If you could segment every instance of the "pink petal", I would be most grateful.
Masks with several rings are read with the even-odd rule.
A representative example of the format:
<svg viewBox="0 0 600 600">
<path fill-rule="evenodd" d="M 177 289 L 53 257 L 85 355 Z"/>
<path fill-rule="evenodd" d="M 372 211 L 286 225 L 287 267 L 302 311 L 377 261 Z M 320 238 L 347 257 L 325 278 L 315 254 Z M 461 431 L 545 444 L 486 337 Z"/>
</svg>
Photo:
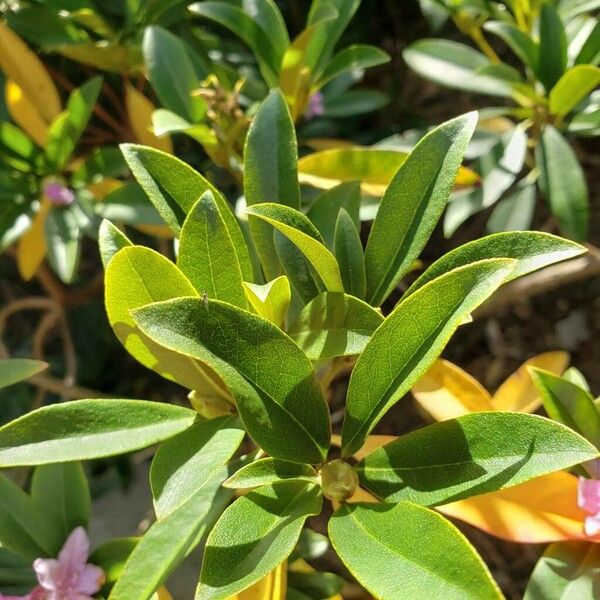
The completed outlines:
<svg viewBox="0 0 600 600">
<path fill-rule="evenodd" d="M 75 587 L 76 591 L 86 594 L 92 595 L 99 591 L 105 580 L 104 572 L 101 568 L 91 564 L 87 564 L 84 569 L 80 574 L 77 580 Z"/>
<path fill-rule="evenodd" d="M 58 556 L 58 560 L 62 570 L 66 577 L 75 579 L 75 576 L 84 570 L 89 554 L 89 541 L 86 530 L 82 527 L 77 527 L 71 532 Z"/>
<path fill-rule="evenodd" d="M 578 488 L 578 497 L 577 502 L 578 506 L 586 512 L 592 515 L 598 515 L 600 512 L 600 480 L 595 480 L 579 477 Z"/>
<path fill-rule="evenodd" d="M 587 536 L 592 537 L 596 536 L 596 535 L 600 534 L 600 513 L 593 516 L 586 517 L 584 524 L 584 531 Z"/>
<path fill-rule="evenodd" d="M 39 558 L 34 561 L 33 568 L 37 576 L 38 581 L 44 590 L 55 591 L 59 590 L 62 585 L 63 574 L 61 564 L 56 559 L 45 559 Z"/>
</svg>

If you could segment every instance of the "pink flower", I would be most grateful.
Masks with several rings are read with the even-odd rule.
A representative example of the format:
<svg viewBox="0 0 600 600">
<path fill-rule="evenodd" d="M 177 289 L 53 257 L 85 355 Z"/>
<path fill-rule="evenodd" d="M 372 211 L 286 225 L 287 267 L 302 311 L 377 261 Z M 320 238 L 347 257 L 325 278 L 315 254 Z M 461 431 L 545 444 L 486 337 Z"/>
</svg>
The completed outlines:
<svg viewBox="0 0 600 600">
<path fill-rule="evenodd" d="M 584 526 L 584 531 L 586 535 L 591 537 L 600 534 L 600 480 L 596 480 L 579 477 L 578 492 L 578 496 L 577 503 L 580 508 L 590 515 L 585 519 Z"/>
<path fill-rule="evenodd" d="M 69 188 L 56 181 L 52 181 L 45 184 L 44 189 L 44 195 L 50 202 L 56 206 L 65 206 L 71 204 L 75 199 L 75 195 L 72 189 Z"/>
<path fill-rule="evenodd" d="M 89 540 L 84 527 L 78 527 L 71 532 L 58 556 L 58 559 L 51 559 L 39 558 L 34 561 L 33 568 L 37 576 L 39 585 L 26 596 L 5 596 L 0 593 L 0 600 L 93 600 L 91 596 L 99 591 L 105 579 L 103 570 L 99 567 L 87 563 L 89 552 Z"/>
<path fill-rule="evenodd" d="M 305 118 L 309 120 L 317 116 L 321 116 L 325 113 L 324 100 L 323 94 L 319 92 L 316 92 L 310 96 L 307 107 L 304 113 Z"/>
</svg>

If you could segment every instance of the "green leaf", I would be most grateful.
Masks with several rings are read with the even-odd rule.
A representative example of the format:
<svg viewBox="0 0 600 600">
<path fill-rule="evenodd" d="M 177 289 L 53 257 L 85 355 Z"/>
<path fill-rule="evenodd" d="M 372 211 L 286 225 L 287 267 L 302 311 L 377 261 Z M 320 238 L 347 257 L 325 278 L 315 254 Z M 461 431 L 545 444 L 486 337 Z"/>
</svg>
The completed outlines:
<svg viewBox="0 0 600 600">
<path fill-rule="evenodd" d="M 580 434 L 596 447 L 600 449 L 600 412 L 594 402 L 593 396 L 588 392 L 577 385 L 565 379 L 543 370 L 529 367 L 528 370 L 542 398 L 544 408 L 551 418 L 565 425 Z"/>
<path fill-rule="evenodd" d="M 365 259 L 367 278 L 367 296 L 370 304 L 380 305 L 409 270 L 433 231 L 445 207 L 464 154 L 475 127 L 478 113 L 470 113 L 443 124 L 424 137 L 420 141 L 400 168 L 384 194 L 378 213 L 371 230 L 365 252 Z"/>
<path fill-rule="evenodd" d="M 380 326 L 383 321 L 381 314 L 359 299 L 342 293 L 325 292 L 306 305 L 293 324 L 289 327 L 288 334 L 302 349 L 311 360 L 319 360 L 342 356 L 358 354 L 362 351 L 373 333 Z"/>
<path fill-rule="evenodd" d="M 61 536 L 61 528 L 48 519 L 46 512 L 39 509 L 30 496 L 3 474 L 0 474 L 0 541 L 2 547 L 30 560 L 41 557 L 54 556 L 57 550 L 61 547 L 64 540 Z"/>
<path fill-rule="evenodd" d="M 238 36 L 248 45 L 255 55 L 260 66 L 261 73 L 269 86 L 275 86 L 277 82 L 277 77 L 282 56 L 271 42 L 269 33 L 262 28 L 260 24 L 241 8 L 225 2 L 213 1 L 204 1 L 190 5 L 189 10 L 196 15 L 209 19 L 230 30 L 233 34 Z"/>
<path fill-rule="evenodd" d="M 0 359 L 0 389 L 25 380 L 43 371 L 48 368 L 48 364 L 42 361 L 29 359 Z"/>
<path fill-rule="evenodd" d="M 335 257 L 323 244 L 321 236 L 308 219 L 300 212 L 285 206 L 269 203 L 265 203 L 247 207 L 248 214 L 261 220 L 273 227 L 283 235 L 298 248 L 310 263 L 328 290 L 342 292 L 344 288 L 341 277 L 339 266 Z"/>
<path fill-rule="evenodd" d="M 430 506 L 434 506 L 511 487 L 545 474 L 568 468 L 597 456 L 597 450 L 583 438 L 569 429 L 546 418 L 528 414 L 496 412 L 476 412 L 428 426 L 403 436 L 371 453 L 356 466 L 362 485 L 377 496 L 389 502 L 404 500 Z"/>
<path fill-rule="evenodd" d="M 159 520 L 164 519 L 190 501 L 201 486 L 216 476 L 237 450 L 245 435 L 238 418 L 234 416 L 225 416 L 197 423 L 185 431 L 161 445 L 154 458 L 150 472 L 150 479 L 156 515 Z"/>
<path fill-rule="evenodd" d="M 467 91 L 480 93 L 489 95 L 510 97 L 512 93 L 512 85 L 501 78 L 477 73 L 480 69 L 492 65 L 484 54 L 464 44 L 448 40 L 438 39 L 422 39 L 412 44 L 404 50 L 403 56 L 408 65 L 423 77 L 445 86 Z"/>
<path fill-rule="evenodd" d="M 536 190 L 535 185 L 527 183 L 522 180 L 516 188 L 514 192 L 499 201 L 492 212 L 486 226 L 488 231 L 492 233 L 510 231 L 524 231 L 530 229 L 535 208 L 536 198 Z"/>
<path fill-rule="evenodd" d="M 385 52 L 376 47 L 368 45 L 352 45 L 342 50 L 334 56 L 332 60 L 328 63 L 321 76 L 317 84 L 320 88 L 333 79 L 344 73 L 363 69 L 384 64 L 390 61 L 390 56 Z"/>
<path fill-rule="evenodd" d="M 297 146 L 294 126 L 288 109 L 280 92 L 274 89 L 260 106 L 250 127 L 247 135 L 244 153 L 244 195 L 248 206 L 265 202 L 277 203 L 300 210 L 300 192 L 297 173 Z M 250 217 L 249 224 L 267 280 L 273 279 L 281 274 L 273 239 L 273 233 L 270 227 Z"/>
<path fill-rule="evenodd" d="M 549 203 L 552 213 L 556 218 L 562 231 L 576 241 L 585 241 L 588 232 L 589 210 L 589 196 L 585 176 L 577 158 L 566 139 L 552 125 L 546 125 L 536 150 L 536 163 L 540 171 L 539 185 L 543 194 Z"/>
<path fill-rule="evenodd" d="M 92 399 L 68 402 L 46 406 L 29 413 L 0 428 L 0 467 L 35 465 L 93 459 L 121 454 L 141 449 L 169 438 L 190 427 L 197 416 L 194 411 L 173 405 L 146 401 L 114 399 Z"/>
<path fill-rule="evenodd" d="M 41 152 L 30 138 L 18 128 L 10 123 L 5 121 L 0 123 L 0 158 L 10 166 L 20 171 L 31 172 L 40 161 Z"/>
<path fill-rule="evenodd" d="M 133 226 L 149 225 L 154 226 L 159 225 L 164 225 L 164 221 L 158 212 L 149 200 L 143 188 L 137 182 L 131 182 L 120 186 L 107 194 L 98 207 L 97 211 L 101 216 L 110 220 Z"/>
<path fill-rule="evenodd" d="M 325 96 L 323 117 L 328 118 L 345 118 L 365 114 L 379 109 L 389 104 L 390 100 L 389 96 L 385 93 L 378 90 L 362 89 L 351 89 L 343 92 L 333 97 L 329 96 Z"/>
<path fill-rule="evenodd" d="M 34 472 L 31 485 L 31 496 L 38 509 L 53 526 L 60 530 L 62 541 L 66 539 L 73 529 L 79 526 L 87 527 L 89 522 L 91 510 L 91 498 L 90 491 L 83 467 L 79 462 L 71 462 L 67 463 L 49 464 L 37 467 Z M 62 546 L 62 542 L 54 549 L 57 553 Z"/>
<path fill-rule="evenodd" d="M 242 4 L 244 11 L 252 17 L 268 35 L 268 37 L 278 57 L 282 57 L 290 42 L 284 19 L 275 1 L 273 0 L 242 0 Z"/>
<path fill-rule="evenodd" d="M 163 107 L 171 110 L 195 124 L 202 119 L 206 111 L 206 103 L 199 97 L 191 94 L 200 87 L 200 82 L 195 72 L 183 42 L 177 37 L 161 27 L 154 25 L 145 28 L 142 46 L 144 61 L 150 82 Z"/>
<path fill-rule="evenodd" d="M 62 281 L 67 284 L 72 282 L 75 276 L 79 262 L 80 252 L 80 240 L 81 234 L 79 222 L 75 213 L 67 208 L 57 208 L 49 212 L 45 221 L 45 234 L 48 248 L 47 257 L 49 263 Z"/>
<path fill-rule="evenodd" d="M 584 247 L 574 242 L 547 233 L 528 231 L 526 232 L 504 232 L 490 235 L 462 245 L 449 252 L 433 263 L 409 288 L 403 297 L 404 299 L 431 281 L 455 269 L 484 259 L 503 258 L 515 259 L 516 263 L 514 269 L 507 278 L 506 282 L 548 266 L 581 255 L 587 251 Z"/>
<path fill-rule="evenodd" d="M 320 513 L 322 502 L 321 490 L 317 486 L 305 483 L 290 482 L 271 486 L 264 486 L 236 500 L 223 514 L 209 535 L 205 548 L 199 585 L 196 592 L 196 599 L 209 600 L 226 599 L 256 582 L 276 567 L 290 555 L 298 539 L 306 518 Z"/>
<path fill-rule="evenodd" d="M 223 486 L 234 489 L 244 489 L 253 488 L 265 485 L 274 485 L 278 483 L 290 481 L 305 481 L 317 484 L 317 472 L 309 465 L 276 459 L 269 457 L 255 461 L 239 469 L 234 475 L 224 482 Z"/>
<path fill-rule="evenodd" d="M 405 501 L 394 505 L 384 504 L 344 504 L 334 514 L 329 523 L 329 535 L 335 551 L 350 571 L 367 590 L 382 600 L 395 600 L 399 598 L 422 597 L 425 589 L 428 597 L 479 600 L 501 600 L 503 596 L 485 564 L 467 540 L 454 526 L 441 516 L 428 509 Z"/>
<path fill-rule="evenodd" d="M 597 65 L 600 61 L 600 21 L 597 20 L 575 59 L 575 64 L 590 64 Z"/>
<path fill-rule="evenodd" d="M 334 235 L 335 256 L 339 266 L 344 289 L 350 294 L 359 298 L 364 298 L 366 293 L 366 276 L 363 249 L 359 233 L 353 220 L 345 209 L 341 208 L 337 217 Z"/>
<path fill-rule="evenodd" d="M 531 69 L 536 70 L 538 62 L 538 49 L 531 37 L 522 31 L 515 25 L 509 22 L 501 21 L 487 21 L 484 26 L 484 29 L 500 37 L 511 49 L 520 60 Z"/>
<path fill-rule="evenodd" d="M 242 281 L 242 275 L 234 246 L 211 191 L 206 191 L 188 213 L 181 232 L 177 265 L 188 278 L 200 294 L 206 293 L 208 297 L 222 300 L 243 308 L 248 307 Z"/>
<path fill-rule="evenodd" d="M 577 65 L 566 71 L 551 91 L 549 96 L 550 102 L 549 107 L 551 112 L 555 114 L 559 117 L 563 117 L 573 110 L 582 100 L 600 84 L 600 68 L 592 65 Z"/>
<path fill-rule="evenodd" d="M 567 40 L 564 25 L 556 8 L 548 2 L 544 2 L 541 7 L 539 25 L 539 58 L 537 74 L 548 92 L 554 87 L 565 71 L 567 64 Z"/>
<path fill-rule="evenodd" d="M 345 582 L 341 577 L 332 573 L 324 572 L 301 572 L 289 570 L 287 575 L 288 585 L 288 591 L 291 589 L 298 589 L 305 593 L 300 599 L 305 598 L 320 598 L 327 599 L 336 596 L 341 592 Z M 294 600 L 294 597 L 287 596 L 286 600 Z"/>
<path fill-rule="evenodd" d="M 256 284 L 247 282 L 243 282 L 244 288 L 248 302 L 255 313 L 282 328 L 285 322 L 291 298 L 291 290 L 289 281 L 287 277 L 283 275 L 263 285 Z"/>
<path fill-rule="evenodd" d="M 206 362 L 215 368 L 226 382 L 236 401 L 240 415 L 249 434 L 261 448 L 274 457 L 297 462 L 316 463 L 322 462 L 330 441 L 328 409 L 315 377 L 311 363 L 300 349 L 278 328 L 267 320 L 219 301 L 188 298 L 153 304 L 134 311 L 135 321 L 144 333 L 161 345 Z"/>
<path fill-rule="evenodd" d="M 600 546 L 595 543 L 573 541 L 550 544 L 536 565 L 526 588 L 524 600 L 593 600 L 597 594 L 598 573 L 600 573 Z"/>
<path fill-rule="evenodd" d="M 344 422 L 342 432 L 342 448 L 344 456 L 350 456 L 360 449 L 369 433 L 390 407 L 409 391 L 412 386 L 431 365 L 440 353 L 458 326 L 509 277 L 515 265 L 515 261 L 507 259 L 491 259 L 458 268 L 435 279 L 400 303 L 373 335 L 355 365 L 349 384 Z"/>
<path fill-rule="evenodd" d="M 326 536 L 309 528 L 304 528 L 301 533 L 297 544 L 294 551 L 295 554 L 306 560 L 313 560 L 324 555 L 330 547 L 329 540 Z"/>
<path fill-rule="evenodd" d="M 253 275 L 250 257 L 243 233 L 230 205 L 220 192 L 201 175 L 184 162 L 163 152 L 149 147 L 131 144 L 124 144 L 120 146 L 124 156 L 132 172 L 164 220 L 174 233 L 179 234 L 186 216 L 203 193 L 211 191 L 234 244 L 243 275 L 246 280 L 252 279 Z"/>
<path fill-rule="evenodd" d="M 357 231 L 360 227 L 360 223 L 359 214 L 361 197 L 360 194 L 360 182 L 354 181 L 341 183 L 333 187 L 321 194 L 308 210 L 307 216 L 318 230 L 322 237 L 326 246 L 331 250 L 334 249 L 335 226 L 340 209 L 344 208 L 351 217 Z"/>
<path fill-rule="evenodd" d="M 72 92 L 67 103 L 66 110 L 59 115 L 51 125 L 48 131 L 48 138 L 45 149 L 46 158 L 52 168 L 58 171 L 62 170 L 72 155 L 79 139 L 83 133 L 90 118 L 98 97 L 103 80 L 99 77 L 95 77 Z"/>
<path fill-rule="evenodd" d="M 107 219 L 103 219 L 100 225 L 98 233 L 99 247 L 100 254 L 103 266 L 106 269 L 108 265 L 117 252 L 123 248 L 132 246 L 132 243 L 122 231 Z"/>
<path fill-rule="evenodd" d="M 89 562 L 102 568 L 106 577 L 105 586 L 114 584 L 120 577 L 123 571 L 124 564 L 139 541 L 137 537 L 126 537 L 124 538 L 115 538 L 111 539 L 94 549 L 89 558 Z"/>
</svg>

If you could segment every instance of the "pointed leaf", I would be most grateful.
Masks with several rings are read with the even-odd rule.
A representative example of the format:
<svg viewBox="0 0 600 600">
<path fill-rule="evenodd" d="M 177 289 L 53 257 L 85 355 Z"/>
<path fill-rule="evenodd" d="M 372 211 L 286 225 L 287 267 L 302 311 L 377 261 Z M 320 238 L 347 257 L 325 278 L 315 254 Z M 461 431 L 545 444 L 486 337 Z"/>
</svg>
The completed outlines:
<svg viewBox="0 0 600 600">
<path fill-rule="evenodd" d="M 318 463 L 322 461 L 328 447 L 330 432 L 327 406 L 316 380 L 311 363 L 300 349 L 278 328 L 267 320 L 219 301 L 189 298 L 153 304 L 133 311 L 136 323 L 151 339 L 165 347 L 206 362 L 218 371 L 232 391 L 246 429 L 260 447 L 274 457 L 297 462 Z"/>
<path fill-rule="evenodd" d="M 242 283 L 242 274 L 234 246 L 211 191 L 206 191 L 188 213 L 181 232 L 177 265 L 194 286 L 199 294 L 207 294 L 209 298 L 222 300 L 243 308 L 247 307 L 246 297 Z"/>
<path fill-rule="evenodd" d="M 291 298 L 291 290 L 289 281 L 287 277 L 283 275 L 263 285 L 256 284 L 247 282 L 243 282 L 246 297 L 252 309 L 260 316 L 282 328 L 286 318 Z"/>
<path fill-rule="evenodd" d="M 390 58 L 388 54 L 376 47 L 368 45 L 352 45 L 342 50 L 334 56 L 332 60 L 328 63 L 321 76 L 318 83 L 320 88 L 333 79 L 344 73 L 358 70 L 362 70 L 389 62 Z"/>
<path fill-rule="evenodd" d="M 378 213 L 371 230 L 365 253 L 367 280 L 367 297 L 371 304 L 380 305 L 406 273 L 426 243 L 444 209 L 456 175 L 477 120 L 477 113 L 470 113 L 445 123 L 427 135 L 420 141 L 400 168 L 384 194 Z"/>
<path fill-rule="evenodd" d="M 46 220 L 51 210 L 52 206 L 50 202 L 44 198 L 40 204 L 38 211 L 33 218 L 31 226 L 19 239 L 17 247 L 17 264 L 21 277 L 26 281 L 31 279 L 35 275 L 46 256 L 48 247 L 46 242 L 45 227 Z"/>
<path fill-rule="evenodd" d="M 366 276 L 363 249 L 359 233 L 351 217 L 344 208 L 340 208 L 334 232 L 334 251 L 339 267 L 345 291 L 358 298 L 364 298 L 366 293 Z"/>
<path fill-rule="evenodd" d="M 172 405 L 146 401 L 130 400 L 119 400 L 110 398 L 74 401 L 42 407 L 19 418 L 0 428 L 0 463 L 2 467 L 45 464 L 78 460 L 87 460 L 126 453 L 146 447 L 173 436 L 191 426 L 196 418 L 195 411 Z"/>
<path fill-rule="evenodd" d="M 251 463 L 241 468 L 231 477 L 224 484 L 223 486 L 234 489 L 244 489 L 253 488 L 265 485 L 273 485 L 283 482 L 292 480 L 297 481 L 305 481 L 317 484 L 317 473 L 311 466 L 299 463 L 290 462 L 268 457 Z"/>
<path fill-rule="evenodd" d="M 554 87 L 565 71 L 567 64 L 567 40 L 564 25 L 556 8 L 551 3 L 542 3 L 539 22 L 539 61 L 536 73 L 548 92 Z"/>
<path fill-rule="evenodd" d="M 47 245 L 47 260 L 55 272 L 64 283 L 71 283 L 74 279 L 79 262 L 80 250 L 80 240 L 81 234 L 79 222 L 75 213 L 67 208 L 58 207 L 50 211 L 45 222 L 45 233 Z"/>
<path fill-rule="evenodd" d="M 370 432 L 383 415 L 408 391 L 433 363 L 455 330 L 474 309 L 485 300 L 505 281 L 514 267 L 514 261 L 503 259 L 492 259 L 456 269 L 434 280 L 400 303 L 373 335 L 354 367 L 348 390 L 345 418 L 342 431 L 343 453 L 347 457 L 359 449 Z M 378 375 L 376 379 L 372 376 L 375 369 Z"/>
<path fill-rule="evenodd" d="M 563 117 L 573 110 L 582 100 L 600 84 L 600 68 L 592 65 L 577 65 L 565 72 L 565 73 L 550 92 L 550 111 L 559 117 Z"/>
<path fill-rule="evenodd" d="M 288 334 L 302 349 L 311 360 L 321 360 L 341 356 L 359 354 L 368 342 L 371 336 L 383 321 L 382 315 L 365 303 L 351 296 L 342 293 L 326 292 L 317 297 L 303 308 L 296 320 L 288 329 Z"/>
<path fill-rule="evenodd" d="M 264 486 L 236 500 L 223 514 L 209 535 L 205 548 L 199 585 L 196 592 L 196 599 L 208 600 L 225 599 L 258 581 L 290 555 L 297 541 L 306 517 L 320 513 L 322 501 L 321 491 L 317 486 L 305 483 L 291 482 L 274 486 Z M 241 529 L 238 523 L 245 523 Z M 237 531 L 233 537 L 231 531 Z"/>
<path fill-rule="evenodd" d="M 100 225 L 98 233 L 99 245 L 99 249 L 103 266 L 106 269 L 109 263 L 120 249 L 134 245 L 132 243 L 123 232 L 107 219 L 103 219 Z"/>
<path fill-rule="evenodd" d="M 30 359 L 16 359 L 0 359 L 0 389 L 28 379 L 33 376 L 43 371 L 48 368 L 48 364 L 42 361 Z"/>
<path fill-rule="evenodd" d="M 522 31 L 515 25 L 509 22 L 501 21 L 487 21 L 484 26 L 484 29 L 500 37 L 511 49 L 520 60 L 531 69 L 536 69 L 538 61 L 538 49 L 535 43 L 531 37 Z"/>
<path fill-rule="evenodd" d="M 367 456 L 357 467 L 361 485 L 379 497 L 389 501 L 407 500 L 424 505 L 437 505 L 513 486 L 533 478 L 592 459 L 598 454 L 595 448 L 583 438 L 566 427 L 542 417 L 517 413 L 479 412 L 431 425 L 403 436 Z"/>
<path fill-rule="evenodd" d="M 332 544 L 339 557 L 363 586 L 376 597 L 382 600 L 395 600 L 402 597 L 420 597 L 425 589 L 430 597 L 478 600 L 500 600 L 503 596 L 484 563 L 465 537 L 448 521 L 431 510 L 406 502 L 395 504 L 357 504 L 340 506 L 329 522 L 329 533 Z M 436 543 L 423 543 L 428 540 Z"/>
<path fill-rule="evenodd" d="M 11 117 L 35 142 L 39 147 L 44 147 L 47 141 L 48 128 L 48 124 L 39 110 L 27 97 L 22 88 L 13 81 L 9 79 L 5 85 L 5 99 L 6 105 Z"/>
</svg>

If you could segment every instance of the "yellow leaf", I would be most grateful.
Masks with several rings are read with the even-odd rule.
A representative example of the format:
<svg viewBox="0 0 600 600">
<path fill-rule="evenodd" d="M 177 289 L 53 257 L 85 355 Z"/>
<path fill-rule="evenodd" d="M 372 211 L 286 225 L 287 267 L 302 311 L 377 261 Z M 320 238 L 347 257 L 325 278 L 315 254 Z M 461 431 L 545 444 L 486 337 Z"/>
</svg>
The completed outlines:
<svg viewBox="0 0 600 600">
<path fill-rule="evenodd" d="M 143 60 L 139 46 L 128 47 L 104 41 L 97 42 L 87 42 L 79 44 L 68 44 L 57 48 L 57 52 L 71 59 L 106 71 L 124 74 L 142 71 L 143 67 Z"/>
<path fill-rule="evenodd" d="M 474 412 L 494 410 L 489 393 L 481 385 L 478 381 L 457 366 L 450 362 L 439 358 L 419 381 L 414 385 L 411 391 L 414 397 L 424 410 L 436 420 L 441 421 Z"/>
<path fill-rule="evenodd" d="M 44 147 L 46 143 L 48 130 L 48 124 L 44 119 L 36 106 L 28 100 L 23 91 L 13 80 L 7 80 L 5 87 L 5 97 L 7 108 L 12 118 L 39 146 Z"/>
<path fill-rule="evenodd" d="M 166 225 L 141 224 L 134 226 L 137 230 L 147 235 L 159 238 L 170 239 L 174 238 L 172 230 Z"/>
<path fill-rule="evenodd" d="M 301 141 L 303 144 L 315 151 L 320 151 L 341 148 L 350 148 L 355 147 L 353 143 L 347 140 L 332 138 L 312 138 Z"/>
<path fill-rule="evenodd" d="M 45 67 L 35 54 L 16 33 L 3 23 L 0 23 L 0 66 L 9 79 L 18 85 L 29 102 L 37 109 L 48 126 L 61 112 L 61 101 L 57 90 Z"/>
<path fill-rule="evenodd" d="M 103 199 L 106 195 L 112 192 L 122 186 L 123 182 L 119 180 L 112 178 L 104 178 L 97 182 L 90 183 L 86 186 L 87 190 L 91 192 L 95 200 L 99 201 Z"/>
<path fill-rule="evenodd" d="M 247 282 L 243 282 L 245 294 L 252 309 L 259 315 L 270 321 L 279 327 L 283 327 L 291 299 L 291 290 L 288 278 L 284 274 L 263 285 Z"/>
<path fill-rule="evenodd" d="M 35 274 L 46 256 L 47 250 L 47 246 L 45 234 L 45 223 L 48 213 L 51 208 L 51 204 L 47 199 L 43 199 L 30 227 L 19 240 L 17 244 L 17 264 L 21 277 L 26 281 L 30 280 Z"/>
<path fill-rule="evenodd" d="M 515 542 L 526 543 L 544 543 L 558 541 L 590 539 L 584 535 L 583 525 L 586 514 L 577 505 L 577 477 L 568 473 L 559 471 L 529 481 L 520 485 L 496 492 L 486 494 L 438 507 L 436 509 L 448 516 L 462 520 L 500 538 Z M 599 535 L 594 541 L 600 541 Z"/>
<path fill-rule="evenodd" d="M 139 91 L 129 84 L 125 85 L 125 96 L 127 112 L 132 129 L 137 141 L 143 144 L 171 154 L 173 153 L 173 149 L 170 138 L 167 136 L 161 137 L 155 136 L 151 129 L 152 125 L 152 114 L 155 108 L 151 101 Z"/>
<path fill-rule="evenodd" d="M 163 586 L 157 590 L 157 592 L 158 600 L 173 600 L 173 598 L 169 591 L 168 591 L 166 587 Z"/>
<path fill-rule="evenodd" d="M 323 150 L 307 155 L 298 161 L 299 178 L 301 182 L 321 189 L 329 189 L 343 182 L 361 180 L 361 189 L 365 194 L 377 197 L 382 196 L 398 170 L 409 154 L 405 152 L 387 149 L 353 146 L 355 147 L 339 147 Z M 465 167 L 461 167 L 456 178 L 456 185 L 471 186 L 479 181 L 477 174 Z"/>
<path fill-rule="evenodd" d="M 491 400 L 494 410 L 520 412 L 534 412 L 541 404 L 541 398 L 527 370 L 528 365 L 539 368 L 560 376 L 568 366 L 570 358 L 567 352 L 555 351 L 540 354 L 528 360 L 500 386 Z"/>
<path fill-rule="evenodd" d="M 231 597 L 227 600 L 285 600 L 287 593 L 287 561 L 283 561 L 279 566 L 253 585 L 239 593 Z"/>
</svg>

